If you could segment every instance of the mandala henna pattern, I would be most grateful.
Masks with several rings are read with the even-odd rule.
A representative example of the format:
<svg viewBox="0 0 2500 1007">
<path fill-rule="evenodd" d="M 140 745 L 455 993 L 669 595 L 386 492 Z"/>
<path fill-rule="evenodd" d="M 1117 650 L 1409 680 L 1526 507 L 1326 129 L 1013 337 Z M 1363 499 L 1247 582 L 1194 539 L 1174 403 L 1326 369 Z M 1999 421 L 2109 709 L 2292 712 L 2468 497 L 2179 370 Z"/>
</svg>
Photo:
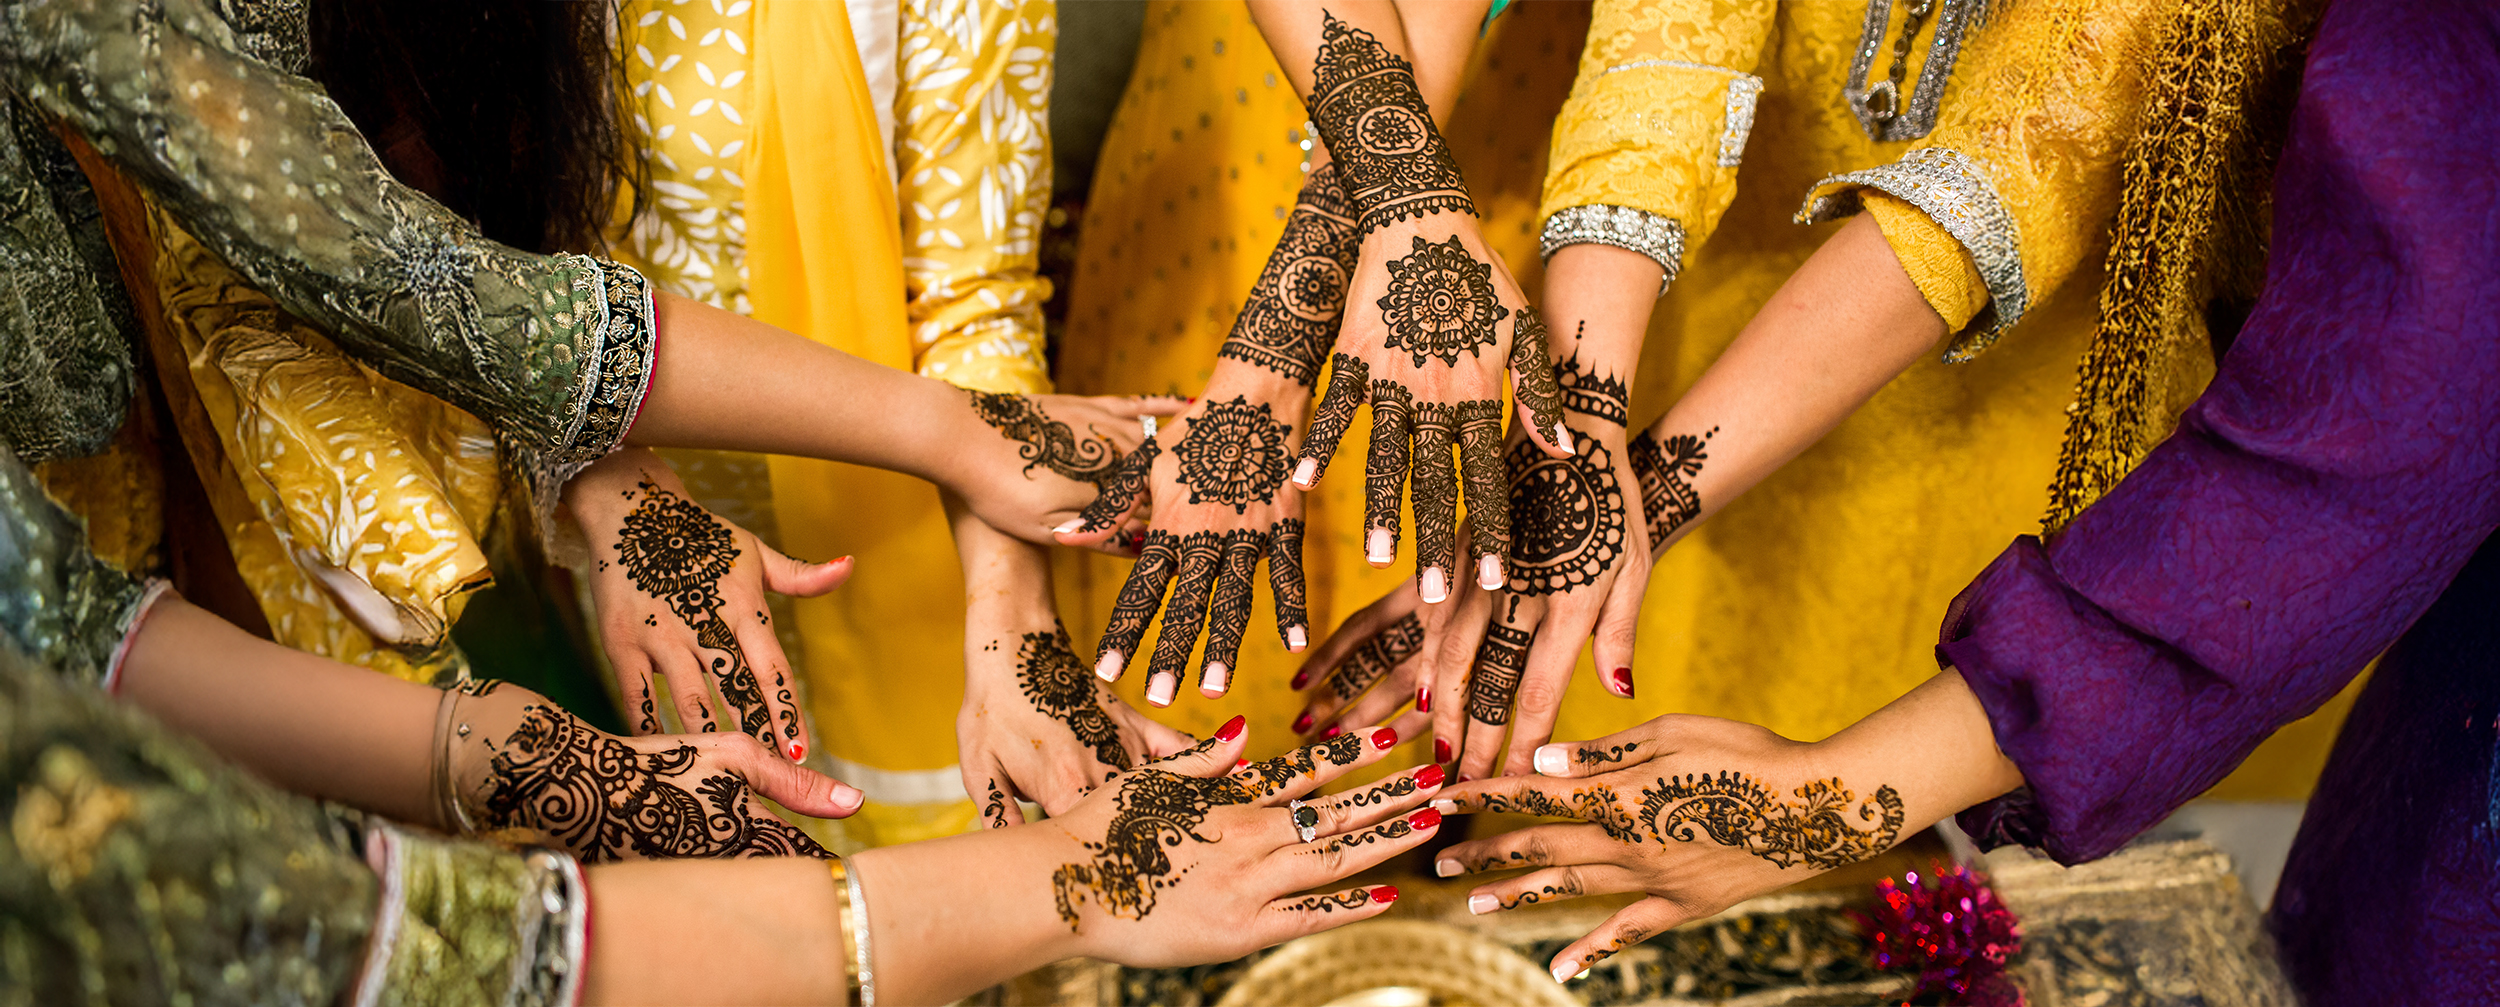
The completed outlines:
<svg viewBox="0 0 2500 1007">
<path fill-rule="evenodd" d="M 1361 208 L 1364 234 L 1406 218 L 1441 212 L 1475 213 L 1456 159 L 1436 128 L 1406 60 L 1384 48 L 1372 34 L 1324 14 L 1322 43 L 1316 58 L 1314 91 L 1307 103 L 1355 205 Z"/>
<path fill-rule="evenodd" d="M 1218 355 L 1265 367 L 1307 387 L 1315 380 L 1321 360 L 1337 336 L 1349 277 L 1356 265 L 1358 229 L 1355 209 L 1344 193 L 1334 161 L 1311 171 L 1276 246 Z"/>
<path fill-rule="evenodd" d="M 1268 402 L 1252 405 L 1241 395 L 1228 402 L 1210 402 L 1206 413 L 1188 421 L 1188 431 L 1174 451 L 1179 461 L 1179 482 L 1190 489 L 1189 503 L 1229 505 L 1239 514 L 1253 504 L 1272 504 L 1288 470 L 1287 442 L 1292 432 L 1292 426 L 1275 420 Z"/>
<path fill-rule="evenodd" d="M 1479 649 L 1467 696 L 1468 715 L 1472 720 L 1499 727 L 1508 723 L 1515 694 L 1523 678 L 1529 649 L 1534 637 L 1533 631 L 1513 628 L 1497 621 L 1487 626 L 1487 634 Z"/>
<path fill-rule="evenodd" d="M 1627 532 L 1622 493 L 1611 454 L 1594 436 L 1578 435 L 1579 454 L 1570 458 L 1554 459 L 1524 440 L 1513 446 L 1506 458 L 1511 488 L 1511 506 L 1518 531 L 1511 546 L 1512 591 L 1533 597 L 1562 592 L 1595 582 L 1618 562 L 1626 545 Z"/>
<path fill-rule="evenodd" d="M 1387 329 L 1384 346 L 1408 351 L 1416 368 L 1435 357 L 1454 367 L 1462 350 L 1474 357 L 1498 341 L 1497 324 L 1511 313 L 1499 303 L 1491 280 L 1491 264 L 1476 259 L 1455 235 L 1439 245 L 1415 236 L 1409 256 L 1387 261 L 1391 276 L 1386 294 L 1376 301 Z"/>
<path fill-rule="evenodd" d="M 718 588 L 741 554 L 730 528 L 700 507 L 644 478 L 638 484 L 642 499 L 626 517 L 614 550 L 630 581 L 642 592 L 663 601 L 696 635 L 697 645 L 718 654 L 706 662 L 722 699 L 738 712 L 742 731 L 771 745 L 774 735 L 762 684 L 720 611 L 724 603 Z M 793 741 L 799 734 L 795 698 L 784 673 L 776 670 L 773 683 L 780 705 L 781 735 Z"/>
<path fill-rule="evenodd" d="M 1653 551 L 1659 548 L 1678 528 L 1698 517 L 1703 503 L 1691 482 L 1707 461 L 1706 441 L 1719 430 L 1715 427 L 1703 435 L 1672 435 L 1662 441 L 1647 434 L 1634 439 L 1628 450 L 1641 493 Z"/>
<path fill-rule="evenodd" d="M 1368 639 L 1343 663 L 1336 668 L 1329 678 L 1330 689 L 1341 699 L 1351 700 L 1419 651 L 1424 640 L 1424 630 L 1417 615 L 1410 613 Z"/>
<path fill-rule="evenodd" d="M 1050 632 L 1023 633 L 1017 656 L 1016 678 L 1026 698 L 1038 711 L 1066 726 L 1080 743 L 1091 748 L 1098 763 L 1122 770 L 1134 768 L 1134 760 L 1121 739 L 1116 725 L 1102 708 L 1098 683 L 1072 652 L 1063 625 Z M 993 781 L 993 799 L 998 798 Z"/>
<path fill-rule="evenodd" d="M 1110 440 L 1098 436 L 1078 438 L 1067 424 L 1052 419 L 1027 396 L 976 391 L 969 392 L 975 414 L 1009 440 L 1017 442 L 1019 455 L 1026 463 L 1022 471 L 1028 476 L 1035 467 L 1045 467 L 1065 478 L 1100 485 L 1114 475 L 1121 458 Z"/>
<path fill-rule="evenodd" d="M 535 703 L 524 708 L 521 722 L 495 747 L 479 796 L 477 822 L 482 830 L 525 829 L 541 833 L 590 864 L 632 857 L 830 856 L 796 827 L 749 811 L 747 781 L 726 771 L 692 779 L 700 753 L 691 745 L 644 753 L 557 708 Z"/>
<path fill-rule="evenodd" d="M 1742 773 L 1724 771 L 1716 775 L 1700 774 L 1664 778 L 1643 789 L 1641 817 L 1657 837 L 1691 843 L 1705 833 L 1713 842 L 1735 848 L 1784 868 L 1800 864 L 1824 870 L 1862 861 L 1892 847 L 1905 820 L 1904 805 L 1897 792 L 1886 784 L 1862 802 L 1839 778 L 1812 781 L 1791 791 L 1794 800 L 1781 801 L 1772 791 Z"/>
</svg>

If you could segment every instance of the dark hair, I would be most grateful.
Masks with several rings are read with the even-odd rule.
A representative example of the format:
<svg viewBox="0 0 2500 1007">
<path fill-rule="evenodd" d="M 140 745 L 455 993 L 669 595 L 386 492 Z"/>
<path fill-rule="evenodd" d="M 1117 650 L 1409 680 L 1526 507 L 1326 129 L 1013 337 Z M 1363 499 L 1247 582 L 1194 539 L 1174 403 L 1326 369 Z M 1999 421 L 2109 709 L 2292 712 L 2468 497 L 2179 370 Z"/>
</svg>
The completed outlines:
<svg viewBox="0 0 2500 1007">
<path fill-rule="evenodd" d="M 391 173 L 475 223 L 486 236 L 503 243 L 540 252 L 600 250 L 621 187 L 632 192 L 638 210 L 645 171 L 626 143 L 622 61 L 611 37 L 616 12 L 610 0 L 313 0 L 310 13 L 310 73 L 359 127 Z"/>
</svg>

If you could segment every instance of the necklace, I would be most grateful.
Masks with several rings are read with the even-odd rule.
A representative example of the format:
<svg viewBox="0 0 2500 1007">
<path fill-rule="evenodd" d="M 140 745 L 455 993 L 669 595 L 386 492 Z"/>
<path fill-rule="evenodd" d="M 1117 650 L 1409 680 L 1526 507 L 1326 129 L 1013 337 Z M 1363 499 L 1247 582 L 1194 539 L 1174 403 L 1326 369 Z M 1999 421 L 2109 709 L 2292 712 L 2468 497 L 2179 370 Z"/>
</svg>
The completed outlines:
<svg viewBox="0 0 2500 1007">
<path fill-rule="evenodd" d="M 1986 14 L 1986 0 L 1911 0 L 1904 11 L 1902 28 L 1891 47 L 1892 57 L 1887 78 L 1868 85 L 1868 76 L 1888 34 L 1894 0 L 1869 0 L 1865 24 L 1842 95 L 1871 139 L 1887 142 L 1917 139 L 1932 131 L 1944 88 L 1956 62 L 1965 31 Z M 1935 17 L 1934 35 L 1916 85 L 1905 106 L 1901 93 L 1907 77 L 1910 50 L 1930 15 Z"/>
</svg>

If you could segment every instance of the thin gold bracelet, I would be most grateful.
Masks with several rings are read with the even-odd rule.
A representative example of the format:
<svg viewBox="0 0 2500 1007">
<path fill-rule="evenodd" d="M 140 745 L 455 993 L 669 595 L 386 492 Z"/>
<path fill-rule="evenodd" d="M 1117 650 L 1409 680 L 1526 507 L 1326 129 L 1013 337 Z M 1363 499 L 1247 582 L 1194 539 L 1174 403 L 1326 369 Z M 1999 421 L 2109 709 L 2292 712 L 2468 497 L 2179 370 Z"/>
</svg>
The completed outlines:
<svg viewBox="0 0 2500 1007">
<path fill-rule="evenodd" d="M 841 934 L 846 993 L 844 1003 L 850 1007 L 873 1007 L 873 989 L 867 954 L 864 904 L 859 895 L 858 881 L 841 858 L 836 857 L 829 861 L 829 870 L 835 885 L 837 928 Z"/>
</svg>

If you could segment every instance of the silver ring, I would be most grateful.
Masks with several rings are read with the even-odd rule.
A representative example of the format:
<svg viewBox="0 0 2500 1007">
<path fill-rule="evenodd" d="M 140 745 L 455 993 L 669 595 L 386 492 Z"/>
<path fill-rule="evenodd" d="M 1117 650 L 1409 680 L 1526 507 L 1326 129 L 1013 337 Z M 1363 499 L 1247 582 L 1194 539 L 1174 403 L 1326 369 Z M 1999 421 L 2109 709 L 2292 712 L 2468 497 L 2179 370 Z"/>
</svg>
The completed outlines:
<svg viewBox="0 0 2500 1007">
<path fill-rule="evenodd" d="M 1159 427 L 1159 420 L 1157 416 L 1149 414 L 1140 416 L 1141 427 L 1145 438 L 1150 439 L 1156 437 Z"/>
<path fill-rule="evenodd" d="M 1300 842 L 1307 844 L 1315 841 L 1319 817 L 1318 812 L 1301 800 L 1293 799 L 1288 802 L 1292 822 L 1298 833 Z"/>
</svg>

